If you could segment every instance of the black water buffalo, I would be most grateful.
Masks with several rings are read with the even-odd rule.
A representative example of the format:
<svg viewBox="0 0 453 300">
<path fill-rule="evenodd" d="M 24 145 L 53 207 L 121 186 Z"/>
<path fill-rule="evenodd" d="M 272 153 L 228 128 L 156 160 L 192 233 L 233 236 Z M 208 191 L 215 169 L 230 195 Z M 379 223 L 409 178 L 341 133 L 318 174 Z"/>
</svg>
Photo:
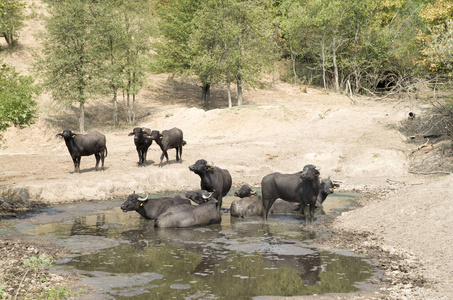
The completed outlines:
<svg viewBox="0 0 453 300">
<path fill-rule="evenodd" d="M 155 227 L 164 228 L 182 228 L 200 226 L 204 226 L 212 224 L 219 224 L 221 221 L 221 216 L 219 211 L 217 210 L 216 205 L 217 200 L 213 197 L 212 198 L 213 193 L 209 193 L 204 190 L 203 199 L 210 199 L 206 202 L 199 205 L 182 205 L 174 206 L 169 208 L 157 218 L 154 225 Z"/>
<path fill-rule="evenodd" d="M 218 203 L 217 204 L 219 211 L 222 205 L 222 200 L 224 196 L 228 193 L 231 187 L 232 183 L 232 179 L 230 174 L 228 170 L 213 166 L 209 165 L 206 160 L 200 159 L 193 165 L 189 166 L 189 170 L 200 176 L 201 182 L 201 189 L 206 190 L 213 193 L 213 197 L 217 199 Z"/>
<path fill-rule="evenodd" d="M 284 200 L 277 199 L 272 206 L 269 211 L 270 214 L 296 214 L 301 213 L 303 216 L 304 212 L 301 208 L 301 203 L 284 201 Z M 316 213 L 324 213 L 322 204 L 326 199 L 328 195 L 334 193 L 334 189 L 338 188 L 340 184 L 333 183 L 329 176 L 329 178 L 325 178 L 320 180 L 320 188 L 316 204 Z"/>
<path fill-rule="evenodd" d="M 80 166 L 81 156 L 95 155 L 96 160 L 95 171 L 99 170 L 98 169 L 99 162 L 101 159 L 102 165 L 101 169 L 104 170 L 104 160 L 107 155 L 106 139 L 105 135 L 99 132 L 94 132 L 86 134 L 77 134 L 69 130 L 63 130 L 62 133 L 56 135 L 64 138 L 67 147 L 74 163 L 74 172 L 80 173 Z"/>
<path fill-rule="evenodd" d="M 239 200 L 234 200 L 231 205 L 230 212 L 231 216 L 238 217 L 243 217 L 258 216 L 262 214 L 262 199 L 252 188 L 247 185 L 243 185 L 240 189 L 235 192 L 235 196 L 242 198 Z M 278 198 L 271 207 L 268 213 L 273 214 L 304 214 L 303 209 L 301 212 L 301 203 L 295 202 L 289 202 Z M 334 183 L 330 178 L 320 179 L 320 188 L 316 205 L 316 212 L 321 213 L 323 212 L 322 204 L 330 193 L 331 195 L 340 184 Z"/>
<path fill-rule="evenodd" d="M 334 193 L 334 190 L 341 186 L 337 183 L 333 183 L 332 181 L 329 175 L 329 177 L 321 180 L 320 183 L 320 189 L 317 200 L 316 207 L 318 208 L 322 208 L 323 203 L 326 199 L 328 195 Z"/>
<path fill-rule="evenodd" d="M 235 200 L 231 203 L 230 210 L 230 215 L 234 217 L 241 217 L 258 216 L 262 214 L 262 200 L 260 195 L 253 191 L 251 187 L 247 185 L 243 185 L 240 189 L 236 191 L 234 195 L 242 199 L 239 200 Z"/>
<path fill-rule="evenodd" d="M 130 211 L 134 211 L 138 212 L 141 216 L 147 219 L 156 220 L 158 216 L 168 209 L 170 207 L 184 204 L 191 205 L 191 201 L 178 196 L 174 197 L 169 197 L 155 198 L 141 197 L 134 192 L 133 194 L 129 195 L 126 201 L 121 205 L 121 209 L 125 212 Z"/>
<path fill-rule="evenodd" d="M 209 192 L 205 190 L 199 190 L 195 191 L 192 191 L 186 192 L 185 197 L 190 200 L 198 204 L 202 204 L 207 202 L 210 201 L 212 193 Z"/>
<path fill-rule="evenodd" d="M 151 138 L 158 144 L 162 151 L 162 156 L 161 154 L 159 166 L 161 167 L 164 156 L 168 162 L 169 160 L 167 150 L 175 148 L 176 150 L 176 162 L 182 160 L 182 147 L 187 143 L 183 139 L 183 133 L 181 129 L 175 127 L 169 130 L 165 130 L 161 133 L 155 129 L 151 133 Z"/>
<path fill-rule="evenodd" d="M 277 198 L 291 202 L 298 202 L 302 205 L 306 222 L 310 221 L 314 222 L 314 212 L 320 188 L 319 172 L 318 168 L 313 165 L 306 165 L 303 170 L 304 171 L 294 174 L 288 174 L 274 173 L 264 176 L 261 183 L 262 190 L 263 218 L 267 219 L 268 213 L 273 204 Z"/>
<path fill-rule="evenodd" d="M 146 158 L 148 149 L 151 145 L 153 140 L 151 137 L 151 130 L 148 128 L 141 127 L 137 127 L 133 129 L 133 131 L 128 135 L 130 136 L 134 136 L 134 141 L 138 155 L 139 159 L 138 164 L 138 166 L 145 166 L 146 164 Z"/>
</svg>

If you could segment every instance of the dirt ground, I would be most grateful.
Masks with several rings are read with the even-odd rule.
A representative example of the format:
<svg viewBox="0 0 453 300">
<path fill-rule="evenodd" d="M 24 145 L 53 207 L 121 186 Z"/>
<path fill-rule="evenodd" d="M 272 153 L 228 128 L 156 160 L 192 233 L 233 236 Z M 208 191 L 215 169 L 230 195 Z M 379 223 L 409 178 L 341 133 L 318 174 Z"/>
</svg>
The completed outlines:
<svg viewBox="0 0 453 300">
<path fill-rule="evenodd" d="M 301 170 L 306 163 L 321 166 L 321 175 L 340 182 L 342 191 L 356 191 L 364 194 L 359 201 L 361 206 L 338 217 L 312 226 L 322 226 L 331 232 L 329 237 L 316 241 L 329 247 L 346 248 L 376 259 L 384 277 L 378 282 L 381 289 L 350 295 L 329 295 L 308 297 L 319 299 L 453 299 L 453 207 L 451 203 L 453 175 L 434 171 L 423 174 L 410 172 L 415 158 L 422 162 L 439 149 L 445 153 L 445 143 L 418 149 L 424 142 L 412 143 L 398 129 L 412 111 L 420 116 L 427 108 L 424 103 L 406 99 L 376 100 L 354 96 L 354 102 L 347 97 L 309 87 L 306 94 L 297 86 L 281 82 L 265 81 L 265 88 L 245 91 L 244 106 L 227 109 L 224 88 L 214 88 L 212 109 L 204 110 L 198 105 L 201 91 L 194 81 L 187 80 L 170 80 L 166 74 L 150 76 L 143 92 L 137 97 L 139 106 L 137 126 L 160 130 L 178 127 L 182 129 L 187 143 L 183 150 L 183 163 L 176 163 L 174 150 L 170 150 L 170 162 L 159 169 L 160 151 L 155 143 L 150 147 L 147 167 L 137 168 L 138 158 L 132 138 L 128 136 L 133 127 L 122 122 L 118 128 L 111 127 L 112 107 L 108 101 L 87 107 L 87 132 L 98 130 L 107 136 L 108 155 L 105 161 L 105 171 L 94 171 L 95 157 L 82 157 L 80 174 L 73 173 L 73 165 L 63 140 L 55 135 L 65 129 L 78 130 L 77 120 L 72 111 L 56 106 L 45 93 L 39 99 L 40 116 L 35 125 L 23 129 L 11 128 L 6 131 L 0 146 L 0 211 L 3 216 L 12 216 L 37 205 L 65 202 L 119 198 L 134 192 L 188 191 L 199 188 L 199 178 L 188 170 L 188 166 L 202 158 L 230 171 L 234 188 L 246 184 L 259 187 L 262 177 L 272 172 L 293 173 Z M 27 241 L 1 240 L 0 245 L 0 271 L 17 265 L 11 253 L 20 253 L 20 258 L 36 251 L 58 257 L 66 254 L 64 250 L 54 250 Z M 19 49 L 7 55 L 6 61 L 25 74 L 30 73 L 31 51 L 36 45 L 33 35 L 40 27 L 38 21 L 32 20 L 23 31 Z M 48 282 L 58 284 L 71 283 L 78 278 L 49 277 Z M 13 298 L 20 281 L 7 292 Z M 21 289 L 27 290 L 23 279 Z"/>
</svg>

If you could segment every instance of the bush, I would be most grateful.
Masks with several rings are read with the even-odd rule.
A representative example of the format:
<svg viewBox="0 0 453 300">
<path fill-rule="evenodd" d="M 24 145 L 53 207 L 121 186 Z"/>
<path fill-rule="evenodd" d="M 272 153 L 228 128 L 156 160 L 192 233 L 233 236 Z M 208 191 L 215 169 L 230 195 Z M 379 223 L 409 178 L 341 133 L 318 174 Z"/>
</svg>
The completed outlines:
<svg viewBox="0 0 453 300">
<path fill-rule="evenodd" d="M 36 102 L 32 99 L 39 94 L 39 88 L 34 85 L 34 79 L 30 76 L 22 76 L 17 73 L 14 68 L 8 66 L 0 61 L 0 132 L 5 130 L 11 126 L 18 126 L 20 127 L 32 124 L 36 116 Z"/>
</svg>

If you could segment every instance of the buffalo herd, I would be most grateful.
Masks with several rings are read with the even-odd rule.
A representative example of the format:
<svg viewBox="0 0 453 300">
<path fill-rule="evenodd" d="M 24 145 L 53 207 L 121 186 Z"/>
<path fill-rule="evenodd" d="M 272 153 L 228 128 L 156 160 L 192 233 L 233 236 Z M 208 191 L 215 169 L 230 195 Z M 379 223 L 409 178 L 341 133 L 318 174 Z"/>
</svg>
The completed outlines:
<svg viewBox="0 0 453 300">
<path fill-rule="evenodd" d="M 122 212 L 136 211 L 145 219 L 154 220 L 154 226 L 161 228 L 173 227 L 178 228 L 219 224 L 221 220 L 222 199 L 227 195 L 232 186 L 232 178 L 228 170 L 210 164 L 204 159 L 199 159 L 194 164 L 189 166 L 189 170 L 200 177 L 200 190 L 186 192 L 185 197 L 180 196 L 155 198 L 143 197 L 133 192 L 121 206 Z M 328 195 L 332 193 L 339 184 L 334 184 L 330 178 L 320 178 L 319 168 L 311 164 L 306 164 L 302 171 L 293 174 L 271 173 L 261 179 L 261 196 L 249 186 L 245 184 L 233 194 L 241 199 L 233 201 L 229 210 L 232 217 L 244 218 L 258 216 L 267 219 L 269 214 L 300 214 L 304 216 L 306 223 L 313 222 L 315 211 L 322 211 L 322 204 Z M 167 150 L 176 149 L 176 162 L 182 162 L 182 148 L 186 143 L 184 139 L 182 130 L 176 127 L 162 132 L 142 127 L 135 127 L 129 135 L 134 137 L 134 142 L 138 155 L 138 167 L 146 166 L 147 152 L 153 141 L 158 144 L 162 152 L 159 163 L 159 167 L 163 167 L 163 159 L 169 160 Z M 104 170 L 104 160 L 107 155 L 106 137 L 102 133 L 96 132 L 85 134 L 77 134 L 69 130 L 64 130 L 56 136 L 63 137 L 74 164 L 74 173 L 80 173 L 80 164 L 81 156 L 95 155 L 96 161 L 95 170 L 99 170 L 99 162 L 103 163 L 100 169 Z M 192 206 L 191 201 L 197 204 Z"/>
</svg>

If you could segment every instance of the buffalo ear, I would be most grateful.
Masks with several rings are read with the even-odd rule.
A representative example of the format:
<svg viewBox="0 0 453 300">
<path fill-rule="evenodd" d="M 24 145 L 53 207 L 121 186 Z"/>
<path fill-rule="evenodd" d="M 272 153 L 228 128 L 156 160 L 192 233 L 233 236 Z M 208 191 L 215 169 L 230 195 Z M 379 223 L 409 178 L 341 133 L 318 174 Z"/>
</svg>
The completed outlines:
<svg viewBox="0 0 453 300">
<path fill-rule="evenodd" d="M 132 132 L 127 135 L 130 136 L 134 135 L 134 132 Z"/>
<path fill-rule="evenodd" d="M 62 133 L 58 133 L 57 135 L 56 133 L 56 136 L 60 136 L 63 137 Z"/>
</svg>

